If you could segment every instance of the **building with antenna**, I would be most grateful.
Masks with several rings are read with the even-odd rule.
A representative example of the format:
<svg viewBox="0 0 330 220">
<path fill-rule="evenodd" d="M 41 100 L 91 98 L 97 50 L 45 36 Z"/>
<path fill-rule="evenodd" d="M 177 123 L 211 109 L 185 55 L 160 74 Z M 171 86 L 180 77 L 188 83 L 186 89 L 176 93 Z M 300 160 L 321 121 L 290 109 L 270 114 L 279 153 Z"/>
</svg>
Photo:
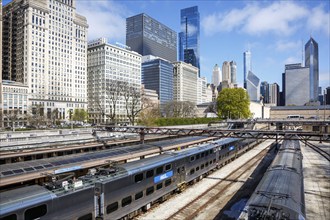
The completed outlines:
<svg viewBox="0 0 330 220">
<path fill-rule="evenodd" d="M 198 6 L 195 6 L 187 8 L 181 10 L 180 22 L 181 26 L 181 31 L 179 34 L 179 60 L 191 64 L 199 69 L 200 69 L 200 15 L 198 10 Z M 199 78 L 200 76 L 200 70 L 199 72 Z"/>
</svg>

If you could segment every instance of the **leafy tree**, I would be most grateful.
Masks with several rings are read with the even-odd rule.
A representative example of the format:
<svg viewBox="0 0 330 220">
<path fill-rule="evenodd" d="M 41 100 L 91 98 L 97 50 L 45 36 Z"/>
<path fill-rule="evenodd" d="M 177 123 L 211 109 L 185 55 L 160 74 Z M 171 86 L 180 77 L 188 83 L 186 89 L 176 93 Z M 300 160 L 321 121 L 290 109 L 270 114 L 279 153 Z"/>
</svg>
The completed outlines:
<svg viewBox="0 0 330 220">
<path fill-rule="evenodd" d="M 41 128 L 39 127 L 47 124 L 47 120 L 44 114 L 44 107 L 41 105 L 35 105 L 33 106 L 32 106 L 29 112 L 28 116 L 28 120 L 29 124 L 36 127 L 37 128 Z"/>
<path fill-rule="evenodd" d="M 196 106 L 195 104 L 189 101 L 169 101 L 164 105 L 164 109 L 163 110 L 167 118 L 168 117 L 178 118 L 182 117 L 185 118 L 189 117 L 193 117 L 195 116 Z"/>
<path fill-rule="evenodd" d="M 75 109 L 72 116 L 72 120 L 74 121 L 78 121 L 83 122 L 87 120 L 88 118 L 88 114 L 86 110 L 84 109 Z"/>
<path fill-rule="evenodd" d="M 218 97 L 217 99 L 217 103 L 218 115 L 223 118 L 229 118 L 233 119 L 244 118 L 248 118 L 252 115 L 249 109 L 250 102 L 249 97 L 246 91 L 242 88 L 225 88 L 220 92 Z"/>
</svg>

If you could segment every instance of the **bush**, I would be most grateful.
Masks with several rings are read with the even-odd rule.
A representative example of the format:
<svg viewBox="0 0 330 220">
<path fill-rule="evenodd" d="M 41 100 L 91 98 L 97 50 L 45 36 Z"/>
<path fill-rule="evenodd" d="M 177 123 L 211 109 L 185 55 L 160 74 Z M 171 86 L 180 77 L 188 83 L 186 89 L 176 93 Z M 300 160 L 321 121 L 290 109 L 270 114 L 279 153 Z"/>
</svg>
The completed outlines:
<svg viewBox="0 0 330 220">
<path fill-rule="evenodd" d="M 207 124 L 210 122 L 214 121 L 218 121 L 221 119 L 217 118 L 159 118 L 155 120 L 155 124 L 158 126 L 167 126 L 182 125 L 201 124 Z"/>
</svg>

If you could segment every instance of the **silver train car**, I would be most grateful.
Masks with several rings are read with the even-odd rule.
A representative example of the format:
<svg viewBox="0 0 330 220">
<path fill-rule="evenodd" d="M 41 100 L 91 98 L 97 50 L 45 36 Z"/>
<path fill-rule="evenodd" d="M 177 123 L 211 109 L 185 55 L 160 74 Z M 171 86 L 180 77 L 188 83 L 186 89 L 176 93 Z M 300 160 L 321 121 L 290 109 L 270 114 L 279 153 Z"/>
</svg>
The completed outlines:
<svg viewBox="0 0 330 220">
<path fill-rule="evenodd" d="M 300 144 L 298 140 L 285 140 L 279 149 L 279 151 L 271 165 L 266 172 L 252 195 L 248 201 L 243 211 L 239 217 L 238 220 L 249 219 L 265 219 L 270 220 L 305 219 L 305 204 L 303 179 L 302 160 L 302 156 L 300 148 Z"/>
<path fill-rule="evenodd" d="M 206 175 L 211 171 L 227 163 L 235 158 L 240 154 L 252 147 L 252 140 L 247 140 L 243 141 L 239 139 L 228 138 L 210 142 L 209 143 L 174 152 L 166 152 L 160 155 L 119 165 L 109 168 L 100 170 L 77 179 L 73 179 L 52 185 L 43 186 L 33 185 L 0 193 L 0 220 L 60 219 L 86 220 L 97 219 L 129 219 L 144 211 L 148 210 L 152 204 L 166 200 L 172 193 L 183 189 L 190 183 Z"/>
</svg>

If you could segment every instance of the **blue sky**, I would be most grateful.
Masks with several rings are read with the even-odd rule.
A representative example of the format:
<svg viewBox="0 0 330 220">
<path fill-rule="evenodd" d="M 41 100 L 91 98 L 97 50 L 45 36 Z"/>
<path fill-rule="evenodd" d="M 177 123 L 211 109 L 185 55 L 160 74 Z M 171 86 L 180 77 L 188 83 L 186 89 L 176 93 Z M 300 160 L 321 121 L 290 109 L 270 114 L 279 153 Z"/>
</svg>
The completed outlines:
<svg viewBox="0 0 330 220">
<path fill-rule="evenodd" d="M 216 63 L 221 66 L 224 61 L 237 61 L 237 82 L 242 85 L 243 78 L 243 52 L 250 48 L 252 55 L 252 70 L 262 81 L 277 82 L 281 87 L 281 76 L 285 64 L 302 62 L 302 48 L 311 36 L 319 43 L 319 57 L 320 85 L 323 89 L 330 85 L 330 4 L 328 0 L 319 1 L 315 0 L 305 1 L 241 1 L 237 0 L 218 1 L 212 0 L 196 1 L 175 0 L 169 1 L 152 0 L 148 1 L 138 0 L 133 1 L 125 0 L 116 1 L 104 0 L 76 0 L 77 12 L 87 17 L 89 28 L 89 40 L 101 37 L 107 37 L 110 43 L 120 42 L 125 44 L 125 30 L 126 18 L 141 13 L 145 13 L 176 31 L 180 33 L 180 9 L 198 5 L 201 19 L 201 37 L 200 41 L 201 63 L 201 76 L 205 76 L 210 83 L 212 70 Z M 10 1 L 4 0 L 4 4 Z"/>
</svg>

